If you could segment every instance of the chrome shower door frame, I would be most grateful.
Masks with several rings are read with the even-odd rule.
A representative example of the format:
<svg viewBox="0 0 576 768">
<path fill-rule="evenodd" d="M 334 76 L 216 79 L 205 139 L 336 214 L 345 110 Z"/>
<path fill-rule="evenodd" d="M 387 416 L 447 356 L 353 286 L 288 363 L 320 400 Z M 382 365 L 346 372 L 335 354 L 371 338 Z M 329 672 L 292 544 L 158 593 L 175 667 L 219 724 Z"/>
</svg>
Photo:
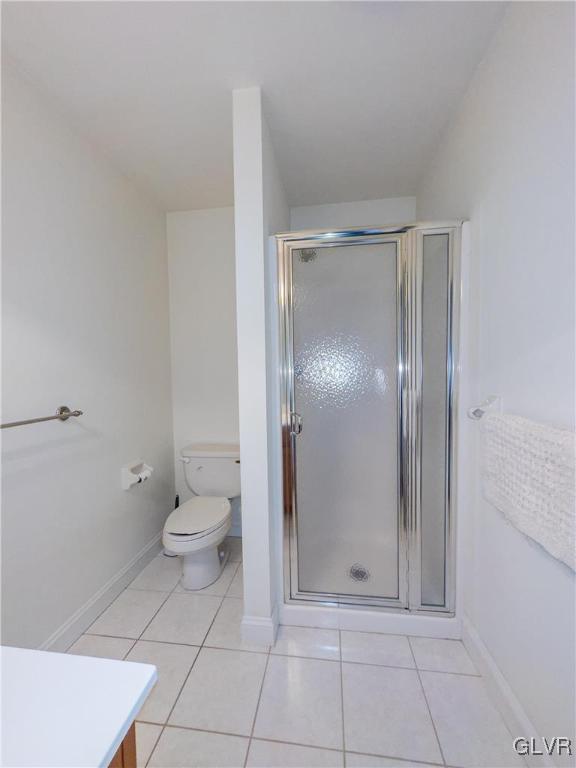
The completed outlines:
<svg viewBox="0 0 576 768">
<path fill-rule="evenodd" d="M 327 606 L 368 607 L 404 612 L 411 611 L 453 616 L 455 595 L 454 551 L 455 543 L 454 507 L 455 497 L 455 470 L 456 359 L 459 300 L 459 276 L 458 263 L 460 222 L 445 224 L 407 225 L 384 228 L 361 228 L 336 231 L 304 231 L 277 235 L 280 363 L 283 509 L 284 600 L 289 603 L 322 604 Z M 297 437 L 293 429 L 292 415 L 295 411 L 292 260 L 294 251 L 299 249 L 386 243 L 396 243 L 397 347 L 398 429 L 398 599 L 330 593 L 303 592 L 298 589 L 298 524 L 296 462 Z M 449 260 L 447 365 L 446 538 L 446 598 L 444 606 L 424 606 L 421 602 L 421 568 L 420 537 L 421 486 L 420 482 L 422 353 L 421 343 L 422 265 L 423 237 L 427 234 L 449 234 Z"/>
</svg>

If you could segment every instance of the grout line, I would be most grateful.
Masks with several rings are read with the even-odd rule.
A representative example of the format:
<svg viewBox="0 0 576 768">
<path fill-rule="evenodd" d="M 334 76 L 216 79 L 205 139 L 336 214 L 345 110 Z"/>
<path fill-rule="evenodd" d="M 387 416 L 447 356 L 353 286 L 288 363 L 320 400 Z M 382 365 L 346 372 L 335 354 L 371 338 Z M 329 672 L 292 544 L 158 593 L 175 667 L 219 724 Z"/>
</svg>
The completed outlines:
<svg viewBox="0 0 576 768">
<path fill-rule="evenodd" d="M 188 731 L 240 738 L 244 739 L 250 742 L 254 740 L 273 744 L 277 744 L 302 747 L 307 749 L 327 751 L 335 754 L 342 755 L 344 751 L 331 747 L 307 744 L 299 742 L 276 739 L 268 737 L 258 737 L 224 731 L 219 731 L 166 723 L 163 727 L 160 723 L 154 723 L 147 721 L 136 721 L 146 724 L 155 725 L 165 729 L 183 730 Z M 414 760 L 410 758 L 402 758 L 395 755 L 388 755 L 373 753 L 358 752 L 357 750 L 348 750 L 348 754 L 353 755 L 360 755 L 370 757 L 381 758 L 398 761 L 399 763 L 406 764 L 406 768 L 410 768 L 414 764 Z M 439 763 L 434 763 L 424 760 L 419 760 L 418 763 L 426 766 L 437 767 Z M 458 766 L 451 764 L 446 764 L 446 768 L 459 768 Z M 249 755 L 249 747 L 246 754 Z"/>
<path fill-rule="evenodd" d="M 154 643 L 164 645 L 174 645 L 201 649 L 203 647 L 208 649 L 236 651 L 244 653 L 267 654 L 283 658 L 297 658 L 318 661 L 327 661 L 335 663 L 340 663 L 338 659 L 330 659 L 325 657 L 290 654 L 268 651 L 264 645 L 261 650 L 235 647 L 231 645 L 221 646 L 211 645 L 205 642 L 201 645 L 179 641 L 147 639 L 143 639 L 142 642 Z M 388 669 L 400 669 L 410 671 L 417 671 L 436 674 L 470 678 L 483 679 L 479 673 L 468 673 L 403 666 L 391 664 L 379 664 L 371 662 L 342 659 L 341 663 L 346 664 Z M 79 636 L 100 637 L 123 640 L 132 640 L 134 645 L 140 638 L 135 639 L 117 635 L 109 635 L 86 632 Z M 221 605 L 216 614 L 220 612 Z M 226 599 L 236 599 L 234 598 L 222 598 Z"/>
<path fill-rule="evenodd" d="M 161 729 L 149 754 L 145 764 L 145 768 L 149 763 L 156 748 L 163 734 L 165 729 L 165 725 L 161 725 Z M 168 598 L 173 594 L 177 587 L 180 582 L 179 578 L 177 582 L 166 599 L 162 604 L 158 610 L 163 606 Z M 138 641 L 135 642 L 134 645 L 139 641 L 143 634 L 146 630 L 149 624 L 144 628 L 144 629 Z M 138 762 L 138 745 L 136 742 L 136 758 Z M 192 666 L 195 662 L 198 656 L 199 650 L 195 656 Z"/>
<path fill-rule="evenodd" d="M 226 590 L 224 597 L 228 597 L 233 584 L 235 579 L 238 572 L 238 567 L 239 569 L 240 564 L 238 564 L 234 572 L 233 578 L 232 579 Z"/>
<path fill-rule="evenodd" d="M 153 748 L 150 753 L 146 762 L 145 768 L 148 766 L 151 759 L 159 743 L 161 738 L 163 735 L 167 725 L 163 725 L 156 741 Z M 138 760 L 137 748 L 137 744 L 136 746 L 136 756 Z"/>
<path fill-rule="evenodd" d="M 248 735 L 236 732 L 210 730 L 205 728 L 193 727 L 167 723 L 163 726 L 165 729 L 182 730 L 198 733 L 207 733 L 215 735 L 231 737 L 243 739 L 248 742 L 250 737 Z"/>
<path fill-rule="evenodd" d="M 345 731 L 344 708 L 344 694 L 343 673 L 342 650 L 341 630 L 338 628 L 339 652 L 340 682 L 341 712 L 342 742 L 343 767 L 346 768 L 346 746 Z"/>
<path fill-rule="evenodd" d="M 332 752 L 336 754 L 342 754 L 342 750 L 331 747 L 314 745 L 308 744 L 303 744 L 298 742 L 294 742 L 282 741 L 278 739 L 274 739 L 269 737 L 254 737 L 254 741 L 261 741 L 274 744 L 279 744 L 293 746 L 297 746 L 302 747 L 313 750 L 319 750 L 328 751 Z"/>
<path fill-rule="evenodd" d="M 457 638 L 449 638 L 426 635 L 399 633 L 397 632 L 393 633 L 389 632 L 372 630 L 343 628 L 339 630 L 338 626 L 334 626 L 291 623 L 286 623 L 281 626 L 308 629 L 313 629 L 346 633 L 376 635 L 382 637 L 402 637 L 418 639 L 433 640 L 439 640 L 447 642 L 462 643 L 462 640 Z"/>
<path fill-rule="evenodd" d="M 172 715 L 184 688 L 188 681 L 194 667 L 205 645 L 205 641 L 222 607 L 225 598 L 222 596 L 220 604 L 210 624 L 193 662 L 174 700 L 174 702 L 168 714 L 165 722 L 162 728 L 162 731 L 159 737 L 158 741 L 167 727 L 182 727 L 180 726 L 169 726 L 168 724 L 169 720 Z M 249 739 L 246 754 L 246 760 L 247 758 L 250 741 Z M 188 729 L 191 730 L 200 730 L 198 729 Z M 237 734 L 228 734 L 231 735 L 239 735 Z M 152 758 L 153 751 L 150 756 Z"/>
<path fill-rule="evenodd" d="M 201 645 L 181 641 L 146 639 L 145 642 L 200 648 L 204 647 L 218 650 L 228 650 L 246 653 L 256 653 L 265 654 L 269 651 L 271 655 L 286 658 L 297 658 L 321 661 L 339 662 L 338 659 L 307 655 L 282 653 L 266 650 L 264 645 L 261 650 L 235 647 L 231 645 L 222 646 L 210 645 L 204 641 Z M 347 664 L 389 669 L 400 669 L 445 675 L 449 675 L 461 677 L 483 679 L 481 674 L 477 672 L 471 673 L 432 669 L 423 667 L 405 666 L 397 664 L 387 664 L 346 659 L 341 658 L 341 664 Z M 79 636 L 100 637 L 138 642 L 141 638 L 129 638 L 124 636 L 87 632 Z M 220 597 L 222 601 L 216 615 L 219 613 L 225 599 L 235 599 L 214 595 L 210 597 Z M 75 640 L 70 647 L 77 641 Z"/>
<path fill-rule="evenodd" d="M 142 631 L 138 639 L 139 640 L 143 639 L 144 634 L 152 622 L 156 617 L 161 609 L 165 604 L 169 598 L 173 593 L 168 593 L 165 600 L 164 600 L 150 620 L 146 625 Z M 219 596 L 206 595 L 203 597 L 208 597 L 220 600 L 220 603 L 204 637 L 200 646 L 193 646 L 202 648 L 207 635 L 211 628 L 215 618 L 219 611 L 222 604 L 224 598 Z M 176 593 L 179 594 L 186 594 L 184 593 Z M 177 642 L 172 644 L 178 644 Z"/>
<path fill-rule="evenodd" d="M 398 669 L 402 669 L 410 671 L 429 672 L 437 674 L 444 674 L 465 677 L 478 678 L 482 676 L 476 673 L 453 672 L 438 670 L 434 670 L 412 666 L 411 667 L 391 664 L 379 664 L 372 662 L 358 661 L 354 661 L 346 659 L 342 663 L 349 664 L 376 667 Z"/>
<path fill-rule="evenodd" d="M 152 723 L 155 725 L 160 725 L 161 730 L 153 746 L 145 765 L 147 766 L 167 726 L 167 723 L 175 707 L 178 700 L 203 647 L 207 636 L 211 629 L 215 619 L 219 613 L 224 601 L 224 596 L 204 595 L 211 597 L 220 597 L 220 603 L 209 626 L 200 646 L 183 643 L 168 643 L 175 645 L 184 645 L 198 649 L 193 662 L 180 688 L 164 724 Z M 165 592 L 166 596 L 164 600 L 141 632 L 138 638 L 123 638 L 111 635 L 98 635 L 94 633 L 86 632 L 82 633 L 95 637 L 108 637 L 122 639 L 133 640 L 132 645 L 123 658 L 127 656 L 141 639 L 143 635 L 151 623 L 172 594 L 187 594 L 184 592 L 174 592 L 180 583 L 180 578 L 177 582 L 174 586 L 168 593 L 163 590 L 134 590 L 137 591 L 156 591 Z M 125 592 L 130 588 L 130 586 L 137 577 L 130 584 L 125 587 L 110 605 L 103 609 L 103 611 L 98 615 L 87 629 L 89 630 L 101 615 Z M 240 560 L 234 574 L 234 576 L 241 562 Z M 80 638 L 78 638 L 68 647 L 70 647 Z M 162 643 L 162 641 L 146 641 L 153 642 Z M 145 566 L 140 573 L 147 567 Z M 135 722 L 139 722 L 136 718 Z"/>
<path fill-rule="evenodd" d="M 156 558 L 154 558 L 148 562 L 140 572 L 119 594 L 110 604 L 103 609 L 93 621 L 87 629 L 88 631 L 108 609 L 127 591 L 131 589 L 134 591 L 159 592 L 166 594 L 166 597 L 150 621 L 153 619 L 169 597 L 173 590 L 169 591 L 163 590 L 154 590 L 132 589 L 131 586 L 133 583 L 150 564 Z M 82 634 L 97 634 L 95 633 L 90 633 L 87 631 Z M 145 628 L 146 629 L 150 622 L 149 621 Z M 130 640 L 134 638 L 126 638 Z M 141 635 L 137 638 L 140 639 Z M 154 556 L 158 558 L 158 555 Z"/>
<path fill-rule="evenodd" d="M 201 646 L 196 646 L 189 644 L 189 647 L 199 648 L 197 652 L 190 668 L 174 700 L 174 702 L 167 716 L 166 720 L 150 754 L 146 766 L 153 754 L 159 741 L 163 734 L 167 723 L 173 711 L 185 685 L 204 645 L 204 642 L 222 605 L 224 598 L 220 596 L 220 603 L 205 634 Z M 170 596 L 171 596 L 180 582 L 179 580 L 170 593 L 167 593 L 165 599 L 158 608 L 150 620 L 144 628 L 130 650 L 133 648 L 136 643 L 141 640 L 143 635 L 151 623 L 165 604 Z M 161 641 L 149 641 L 152 642 L 163 642 Z M 180 643 L 169 643 L 176 645 Z M 124 591 L 129 588 L 128 586 Z"/>
<path fill-rule="evenodd" d="M 138 640 L 137 639 L 117 636 L 109 635 L 102 635 L 87 633 L 82 633 L 67 649 L 64 653 L 68 654 L 73 646 L 84 637 L 95 638 L 103 638 L 128 641 L 131 643 L 130 647 L 119 660 L 125 660 L 126 657 L 131 651 Z M 103 657 L 96 657 L 99 658 L 113 659 L 116 657 L 105 656 Z M 89 656 L 89 654 L 72 654 L 75 655 L 85 655 Z"/>
<path fill-rule="evenodd" d="M 245 739 L 248 741 L 261 741 L 269 743 L 302 747 L 309 749 L 328 751 L 338 754 L 342 754 L 342 750 L 331 747 L 307 744 L 291 741 L 269 738 L 270 737 L 249 736 L 242 734 L 224 731 L 217 731 L 195 727 L 185 726 L 166 723 L 164 728 L 171 729 L 213 734 Z M 159 725 L 158 723 L 148 723 L 146 724 Z M 411 765 L 415 761 L 410 761 Z M 378 755 L 374 755 L 380 757 L 385 757 Z M 429 764 L 435 766 L 438 764 Z M 139 722 L 147 722 L 145 721 L 136 721 Z M 367 754 L 365 753 L 357 753 L 360 754 Z"/>
<path fill-rule="evenodd" d="M 136 642 L 138 638 L 129 637 L 118 635 L 103 634 L 91 632 L 83 632 L 78 639 L 85 636 L 91 637 L 115 639 L 124 640 L 130 640 Z"/>
<path fill-rule="evenodd" d="M 142 642 L 153 643 L 163 645 L 173 645 L 186 647 L 191 648 L 197 648 L 199 651 L 202 645 L 198 644 L 188 643 L 175 641 L 161 640 L 144 639 Z"/>
<path fill-rule="evenodd" d="M 436 726 L 425 691 L 419 669 L 418 669 L 414 652 L 409 637 L 408 639 L 410 648 L 416 667 L 416 671 L 428 712 L 433 728 L 438 745 L 443 765 L 446 766 L 446 761 Z"/>
<path fill-rule="evenodd" d="M 255 650 L 243 648 L 223 646 L 214 646 L 206 644 L 203 647 L 210 650 L 225 651 L 229 651 L 252 654 L 261 655 L 269 655 L 269 651 L 263 645 L 261 650 Z"/>
<path fill-rule="evenodd" d="M 224 597 L 220 597 L 220 603 L 205 633 L 201 643 L 200 648 L 201 649 L 205 647 L 206 640 L 213 626 L 216 619 L 219 614 L 225 599 Z"/>
<path fill-rule="evenodd" d="M 306 659 L 311 660 L 323 662 L 327 662 L 337 664 L 341 663 L 340 659 L 333 658 L 329 658 L 314 656 L 306 656 L 298 654 L 292 654 L 271 652 L 271 655 L 282 658 Z"/>
<path fill-rule="evenodd" d="M 450 675 L 454 676 L 463 677 L 482 679 L 482 675 L 476 672 L 474 673 L 458 672 L 443 670 L 432 669 L 428 669 L 423 667 L 417 667 L 418 672 L 423 672 L 435 674 Z"/>
<path fill-rule="evenodd" d="M 203 648 L 206 637 L 209 632 L 220 609 L 222 602 L 216 611 L 202 642 L 201 646 L 195 646 L 199 649 L 185 678 L 176 696 L 165 721 L 164 728 L 165 728 L 174 710 L 184 688 L 197 661 Z"/>
<path fill-rule="evenodd" d="M 145 590 L 155 592 L 155 594 L 165 594 L 165 597 L 150 619 L 146 624 L 144 628 L 136 640 L 140 640 L 144 631 L 146 630 L 170 596 L 171 592 L 163 592 L 151 590 Z M 126 587 L 117 597 L 92 623 L 88 629 L 89 630 L 103 614 L 109 608 L 130 588 Z M 89 633 L 88 631 L 82 634 L 90 634 L 95 636 L 116 637 L 111 635 L 100 635 L 96 632 Z M 125 638 L 122 639 L 134 639 L 133 637 Z M 145 591 L 143 590 L 132 590 L 135 591 Z"/>
<path fill-rule="evenodd" d="M 135 722 L 138 723 L 146 725 L 153 725 L 162 728 L 166 725 L 166 723 L 162 723 L 160 722 L 142 719 L 141 719 L 137 717 Z M 177 726 L 180 727 L 182 726 Z"/>
<path fill-rule="evenodd" d="M 400 667 L 392 665 L 358 661 L 344 661 L 342 651 L 342 632 L 359 632 L 355 630 L 344 630 L 328 627 L 304 627 L 308 629 L 330 630 L 337 631 L 339 640 L 338 659 L 332 659 L 277 653 L 272 653 L 272 646 L 266 650 L 249 650 L 238 648 L 225 648 L 207 645 L 206 640 L 227 599 L 243 599 L 229 594 L 233 583 L 242 564 L 242 559 L 235 561 L 228 561 L 228 565 L 235 565 L 232 577 L 223 595 L 206 594 L 201 591 L 176 591 L 180 583 L 180 578 L 171 590 L 143 589 L 127 585 L 115 600 L 128 590 L 165 593 L 165 598 L 144 627 L 138 638 L 125 638 L 114 635 L 100 635 L 89 632 L 90 628 L 82 634 L 94 637 L 107 637 L 131 641 L 131 646 L 123 656 L 124 660 L 130 654 L 172 594 L 196 594 L 207 597 L 219 598 L 219 605 L 199 645 L 190 643 L 180 643 L 175 641 L 147 640 L 152 643 L 184 646 L 197 649 L 195 657 L 177 693 L 164 723 L 135 720 L 142 724 L 153 725 L 161 729 L 155 740 L 146 763 L 148 765 L 163 735 L 167 728 L 179 729 L 239 737 L 247 739 L 247 744 L 244 767 L 247 765 L 252 741 L 257 740 L 280 744 L 290 744 L 311 749 L 327 750 L 342 755 L 344 768 L 346 764 L 346 750 L 344 700 L 343 667 L 345 663 L 365 666 L 404 669 L 416 671 L 439 748 L 443 766 L 447 765 L 420 673 L 421 671 L 460 676 L 482 678 L 478 673 L 448 672 L 418 668 L 409 635 L 392 635 L 380 632 L 364 632 L 378 636 L 407 637 L 415 667 Z M 342 750 L 321 746 L 268 738 L 259 739 L 253 735 L 260 707 L 263 691 L 271 656 L 338 662 L 340 669 L 340 687 L 342 734 Z M 190 677 L 201 652 L 204 649 L 225 650 L 266 655 L 266 660 L 251 728 L 249 735 L 182 726 L 169 724 L 169 720 Z M 387 756 L 358 752 L 349 752 L 353 754 L 381 757 Z M 414 762 L 395 756 L 389 757 L 402 763 Z M 97 618 L 107 610 L 108 605 Z"/>
<path fill-rule="evenodd" d="M 93 626 L 110 607 L 115 604 L 118 600 L 130 587 L 129 585 L 123 589 L 110 604 L 105 607 L 96 617 L 87 628 L 74 642 L 75 642 L 84 634 L 88 634 L 97 635 L 99 634 L 92 632 L 91 634 L 89 631 Z M 160 590 L 145 590 L 150 591 L 160 592 Z M 102 636 L 113 637 L 112 635 L 100 635 Z M 171 593 L 165 593 L 167 596 Z M 143 590 L 134 590 L 137 591 L 145 591 Z M 132 638 L 123 638 L 126 639 L 134 639 Z M 71 647 L 72 643 L 69 647 Z"/>
<path fill-rule="evenodd" d="M 172 645 L 190 648 L 195 648 L 199 650 L 202 648 L 213 650 L 231 651 L 243 653 L 266 655 L 268 652 L 263 645 L 262 650 L 257 650 L 227 646 L 218 646 L 210 645 L 205 642 L 200 645 L 196 644 L 165 640 L 154 640 L 145 638 L 141 642 L 160 644 L 158 645 Z M 93 635 L 89 635 L 92 637 L 108 637 L 115 639 L 133 640 L 133 638 L 124 638 L 115 636 Z M 134 640 L 134 643 L 140 642 L 140 640 Z M 301 657 L 305 659 L 309 657 Z"/>
<path fill-rule="evenodd" d="M 139 640 L 134 640 L 134 641 L 129 649 L 123 657 L 122 661 L 123 660 L 125 660 L 127 656 L 131 653 L 138 641 Z"/>
<path fill-rule="evenodd" d="M 224 596 L 228 598 L 230 590 L 238 572 L 239 568 L 241 565 L 241 561 L 239 561 L 236 565 L 233 576 L 227 588 Z"/>
<path fill-rule="evenodd" d="M 257 703 L 255 710 L 245 758 L 244 763 L 244 768 L 246 768 L 250 750 L 252 741 L 254 736 L 254 730 L 259 709 L 265 680 L 270 660 L 270 650 L 268 650 L 264 671 L 261 682 L 260 687 Z"/>
<path fill-rule="evenodd" d="M 155 751 L 157 746 L 165 731 L 169 720 L 172 716 L 172 713 L 188 680 L 203 647 L 208 633 L 212 627 L 214 620 L 218 614 L 222 605 L 224 598 L 221 598 L 220 603 L 214 615 L 200 646 L 190 646 L 198 649 L 193 661 L 187 674 L 174 699 L 174 703 L 172 705 L 160 732 L 154 744 L 146 762 L 146 766 L 148 765 Z M 180 578 L 176 585 L 170 594 L 172 594 L 180 582 Z M 136 745 L 136 759 L 138 759 L 138 745 Z M 177 645 L 177 643 L 173 643 L 173 645 Z M 147 631 L 145 627 L 144 632 Z M 161 642 L 160 640 L 155 642 Z"/>
<path fill-rule="evenodd" d="M 149 723 L 146 721 L 136 721 L 136 752 L 137 764 L 138 762 L 138 748 L 137 733 L 138 729 L 137 727 L 138 723 L 149 725 L 154 725 L 160 727 L 160 731 L 155 739 L 146 761 L 144 767 L 148 766 L 150 759 L 153 753 L 164 730 L 163 726 L 157 723 Z"/>
<path fill-rule="evenodd" d="M 401 758 L 395 755 L 384 755 L 372 753 L 366 753 L 349 750 L 348 754 L 355 755 L 360 755 L 370 757 L 392 759 L 401 763 L 407 763 L 407 768 L 411 768 L 414 764 L 414 760 L 409 758 Z M 434 768 L 438 767 L 438 763 L 432 763 L 428 761 L 419 760 L 418 765 L 432 766 Z M 446 768 L 457 768 L 459 767 L 446 764 Z"/>
<path fill-rule="evenodd" d="M 151 618 L 146 624 L 142 631 L 137 639 L 140 640 L 145 632 L 152 622 L 156 617 L 162 608 L 169 598 L 171 593 L 167 593 L 165 598 L 160 605 Z"/>
</svg>

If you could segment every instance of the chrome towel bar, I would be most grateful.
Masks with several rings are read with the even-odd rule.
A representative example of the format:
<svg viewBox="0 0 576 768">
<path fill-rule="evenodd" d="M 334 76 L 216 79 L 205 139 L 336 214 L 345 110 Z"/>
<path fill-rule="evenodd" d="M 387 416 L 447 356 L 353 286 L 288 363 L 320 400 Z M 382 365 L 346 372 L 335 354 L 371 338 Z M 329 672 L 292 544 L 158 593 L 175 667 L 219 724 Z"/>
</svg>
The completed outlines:
<svg viewBox="0 0 576 768">
<path fill-rule="evenodd" d="M 77 417 L 83 415 L 83 410 L 71 410 L 66 406 L 60 406 L 57 410 L 55 415 L 30 419 L 6 423 L 0 425 L 0 429 L 15 427 L 42 422 L 59 419 L 57 420 L 65 421 L 71 417 Z"/>
</svg>

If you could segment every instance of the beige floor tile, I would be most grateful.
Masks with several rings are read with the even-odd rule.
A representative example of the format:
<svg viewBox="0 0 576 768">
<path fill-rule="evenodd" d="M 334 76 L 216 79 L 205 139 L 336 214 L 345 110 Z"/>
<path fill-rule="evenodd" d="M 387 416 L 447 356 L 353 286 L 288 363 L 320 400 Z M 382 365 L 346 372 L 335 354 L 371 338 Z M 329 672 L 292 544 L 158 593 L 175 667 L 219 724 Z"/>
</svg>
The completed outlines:
<svg viewBox="0 0 576 768">
<path fill-rule="evenodd" d="M 262 741 L 253 739 L 250 745 L 247 763 L 247 768 L 341 768 L 343 764 L 343 753 L 335 751 L 283 743 Z"/>
<path fill-rule="evenodd" d="M 268 652 L 268 646 L 261 646 L 247 643 L 242 639 L 241 632 L 241 622 L 243 614 L 243 601 L 239 599 L 226 597 L 223 601 L 220 609 L 212 625 L 205 642 L 206 646 L 221 648 L 249 650 L 264 652 Z"/>
<path fill-rule="evenodd" d="M 484 684 L 480 678 L 469 676 L 428 672 L 421 672 L 421 678 L 446 761 L 449 765 L 501 768 L 510 768 L 516 765 L 523 765 L 524 761 L 513 750 L 513 740 L 501 716 L 490 699 Z"/>
<path fill-rule="evenodd" d="M 122 660 L 130 650 L 135 642 L 131 639 L 84 634 L 66 651 L 72 654 Z"/>
<path fill-rule="evenodd" d="M 161 553 L 154 558 L 140 573 L 133 581 L 130 585 L 130 589 L 137 589 L 166 591 L 170 592 L 177 584 L 181 577 L 182 571 L 182 563 L 180 557 L 171 557 L 165 556 Z"/>
<path fill-rule="evenodd" d="M 442 764 L 435 765 L 428 763 L 418 763 L 390 758 L 358 754 L 346 752 L 346 764 L 347 768 L 442 768 Z"/>
<path fill-rule="evenodd" d="M 340 660 L 339 630 L 327 629 L 321 629 L 305 627 L 280 626 L 275 644 L 270 653 L 277 655 L 300 656 L 304 657 L 334 660 Z"/>
<path fill-rule="evenodd" d="M 118 597 L 89 628 L 89 633 L 137 639 L 169 595 L 163 592 L 126 589 Z"/>
<path fill-rule="evenodd" d="M 167 719 L 188 674 L 196 658 L 199 648 L 166 643 L 138 641 L 125 660 L 152 664 L 157 667 L 158 679 L 137 717 L 137 720 L 163 724 Z"/>
<path fill-rule="evenodd" d="M 152 752 L 162 730 L 162 726 L 144 723 L 136 723 L 136 746 L 137 768 L 145 768 L 147 762 Z"/>
<path fill-rule="evenodd" d="M 221 598 L 205 595 L 172 593 L 146 630 L 142 639 L 193 645 L 201 645 L 221 603 Z"/>
<path fill-rule="evenodd" d="M 462 642 L 457 640 L 411 637 L 410 642 L 418 668 L 423 670 L 469 674 L 476 675 L 478 674 Z"/>
<path fill-rule="evenodd" d="M 241 768 L 244 764 L 249 741 L 248 738 L 167 727 L 163 732 L 148 764 L 152 768 Z"/>
<path fill-rule="evenodd" d="M 203 647 L 179 697 L 169 722 L 173 725 L 249 736 L 251 732 L 267 660 L 267 654 L 204 648 Z"/>
<path fill-rule="evenodd" d="M 414 661 L 408 640 L 406 636 L 346 631 L 341 631 L 342 657 L 343 661 L 394 666 L 406 668 L 415 668 Z"/>
<path fill-rule="evenodd" d="M 228 590 L 227 595 L 229 597 L 243 598 L 244 594 L 243 585 L 243 568 L 241 563 L 236 572 Z"/>
<path fill-rule="evenodd" d="M 418 675 L 415 670 L 344 663 L 343 668 L 344 716 L 346 747 L 351 751 L 383 755 L 417 761 L 442 763 L 442 759 Z"/>
<path fill-rule="evenodd" d="M 342 746 L 341 676 L 339 662 L 279 656 L 270 656 L 258 710 L 254 732 L 255 737 L 337 749 Z"/>
</svg>

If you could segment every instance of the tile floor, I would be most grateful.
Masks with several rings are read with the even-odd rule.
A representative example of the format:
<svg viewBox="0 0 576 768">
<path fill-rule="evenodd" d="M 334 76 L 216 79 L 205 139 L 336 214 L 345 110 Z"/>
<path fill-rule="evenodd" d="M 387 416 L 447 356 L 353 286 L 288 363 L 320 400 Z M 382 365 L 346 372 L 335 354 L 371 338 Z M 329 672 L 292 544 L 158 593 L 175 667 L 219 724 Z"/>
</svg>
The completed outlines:
<svg viewBox="0 0 576 768">
<path fill-rule="evenodd" d="M 73 653 L 152 663 L 158 667 L 159 680 L 137 719 L 137 765 L 158 768 L 306 768 L 322 767 L 375 768 L 382 766 L 467 766 L 510 768 L 524 763 L 512 752 L 512 739 L 461 642 L 302 627 L 281 627 L 274 648 L 247 645 L 241 640 L 242 592 L 241 539 L 230 539 L 231 557 L 219 581 L 199 593 L 187 593 L 179 586 L 180 560 L 158 555 L 68 650 Z"/>
</svg>

